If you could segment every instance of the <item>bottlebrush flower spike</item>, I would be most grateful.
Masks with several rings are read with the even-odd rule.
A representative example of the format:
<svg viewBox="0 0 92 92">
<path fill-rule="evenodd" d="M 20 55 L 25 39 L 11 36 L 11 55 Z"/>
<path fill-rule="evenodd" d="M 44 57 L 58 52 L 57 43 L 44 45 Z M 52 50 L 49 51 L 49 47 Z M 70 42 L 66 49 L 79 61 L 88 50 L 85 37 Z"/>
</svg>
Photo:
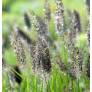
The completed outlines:
<svg viewBox="0 0 92 92">
<path fill-rule="evenodd" d="M 51 11 L 50 6 L 48 2 L 48 0 L 45 0 L 44 8 L 45 12 L 45 18 L 47 22 L 48 20 L 48 23 L 51 19 Z"/>
<path fill-rule="evenodd" d="M 42 38 L 39 38 L 37 42 L 35 47 L 34 48 L 33 55 L 32 53 L 33 61 L 33 68 L 34 72 L 37 72 L 35 73 L 40 74 L 41 78 L 43 78 L 45 80 L 48 78 L 45 76 L 49 75 L 49 74 L 51 70 L 51 63 L 49 51 L 48 45 L 45 39 L 41 37 Z"/>
<path fill-rule="evenodd" d="M 85 0 L 85 2 L 88 8 L 88 9 L 90 13 L 90 0 Z"/>
<path fill-rule="evenodd" d="M 50 35 L 49 28 L 51 17 L 51 12 L 50 5 L 48 1 L 49 0 L 45 0 L 44 8 L 45 12 L 44 10 L 45 16 L 44 20 L 47 30 L 47 35 L 49 36 Z"/>
<path fill-rule="evenodd" d="M 83 61 L 83 55 L 82 50 L 76 47 L 73 46 L 75 45 L 71 45 L 69 48 L 69 52 L 71 60 L 75 62 L 75 64 L 76 62 L 78 66 L 80 71 L 82 71 Z"/>
<path fill-rule="evenodd" d="M 31 28 L 31 21 L 28 14 L 26 13 L 24 13 L 24 19 L 25 23 L 28 28 Z"/>
<path fill-rule="evenodd" d="M 70 62 L 66 64 L 68 65 L 65 65 L 65 63 L 61 61 L 57 61 L 58 67 L 59 65 L 60 70 L 67 74 L 69 74 L 69 75 L 72 79 L 76 79 L 80 77 L 80 71 L 78 63 L 74 62 Z"/>
<path fill-rule="evenodd" d="M 73 26 L 76 32 L 81 32 L 81 28 L 80 17 L 79 13 L 75 10 L 74 9 L 73 15 L 73 19 L 72 20 Z"/>
<path fill-rule="evenodd" d="M 74 11 L 70 12 L 72 11 L 69 11 L 69 16 L 70 16 L 69 20 L 70 22 L 69 29 L 70 29 L 68 33 L 68 39 L 69 37 L 68 42 L 69 44 L 74 44 L 76 39 L 76 37 L 81 31 L 81 26 L 80 17 L 79 13 L 75 10 Z M 69 42 L 70 42 L 71 43 L 69 43 Z"/>
<path fill-rule="evenodd" d="M 17 57 L 17 59 L 20 65 L 21 64 L 25 64 L 26 62 L 26 57 L 24 49 L 24 46 L 22 42 L 18 33 L 18 31 L 17 27 L 13 29 L 15 30 L 11 33 L 10 38 L 11 44 Z"/>
<path fill-rule="evenodd" d="M 71 62 L 70 64 L 69 62 L 69 66 L 68 73 L 72 79 L 78 79 L 80 76 L 80 72 L 78 63 L 75 62 Z"/>
<path fill-rule="evenodd" d="M 62 0 L 55 0 L 56 2 L 57 7 L 55 15 L 55 25 L 56 31 L 59 35 L 60 34 L 64 31 L 64 9 L 63 5 Z"/>
<path fill-rule="evenodd" d="M 38 66 L 37 68 L 41 68 L 39 66 L 43 66 L 42 67 L 44 71 L 45 70 L 47 72 L 49 72 L 51 69 L 51 63 L 50 59 L 49 50 L 46 40 L 43 38 L 39 38 L 39 40 L 38 40 L 36 45 L 35 48 L 33 56 L 34 55 L 33 57 L 34 63 L 39 63 L 37 64 Z M 37 67 L 33 67 L 35 68 Z"/>
<path fill-rule="evenodd" d="M 47 24 L 46 24 L 44 19 L 38 16 L 34 15 L 32 19 L 32 22 L 34 26 L 35 27 L 37 32 L 38 32 L 38 36 L 42 36 L 45 37 L 46 40 L 48 36 L 48 28 Z"/>
<path fill-rule="evenodd" d="M 87 75 L 90 79 L 90 54 L 89 54 L 87 63 L 86 67 L 87 69 L 86 68 Z"/>
</svg>

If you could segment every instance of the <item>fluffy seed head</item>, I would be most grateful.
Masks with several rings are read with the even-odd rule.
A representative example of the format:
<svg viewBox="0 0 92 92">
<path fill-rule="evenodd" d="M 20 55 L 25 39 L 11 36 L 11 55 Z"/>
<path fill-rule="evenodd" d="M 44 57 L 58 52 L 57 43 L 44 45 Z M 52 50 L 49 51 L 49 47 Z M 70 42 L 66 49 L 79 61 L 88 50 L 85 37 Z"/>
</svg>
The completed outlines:
<svg viewBox="0 0 92 92">
<path fill-rule="evenodd" d="M 20 64 L 24 64 L 26 62 L 26 58 L 24 49 L 23 44 L 17 31 L 17 28 L 11 33 L 10 38 L 11 44 L 15 53 L 17 57 L 17 61 L 18 60 Z"/>
<path fill-rule="evenodd" d="M 56 0 L 57 10 L 56 8 L 55 21 L 55 25 L 56 31 L 59 35 L 60 34 L 63 32 L 64 28 L 64 13 L 63 15 L 64 9 L 63 4 L 61 0 Z"/>
</svg>

